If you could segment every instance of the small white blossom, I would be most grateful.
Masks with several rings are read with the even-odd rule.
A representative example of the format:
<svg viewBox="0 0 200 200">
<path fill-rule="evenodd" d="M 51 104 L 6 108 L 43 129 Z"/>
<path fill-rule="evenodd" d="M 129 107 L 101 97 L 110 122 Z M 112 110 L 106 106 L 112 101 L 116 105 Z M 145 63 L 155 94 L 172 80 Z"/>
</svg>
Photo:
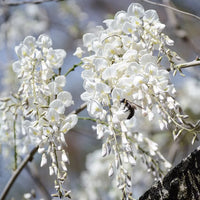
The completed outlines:
<svg viewBox="0 0 200 200">
<path fill-rule="evenodd" d="M 67 168 L 65 162 L 61 161 L 60 164 L 61 162 L 61 166 L 64 171 L 67 172 Z"/>
<path fill-rule="evenodd" d="M 77 48 L 73 55 L 79 57 L 77 58 L 81 58 L 83 53 L 83 50 L 79 47 L 77 47 Z"/>
<path fill-rule="evenodd" d="M 109 178 L 110 177 L 114 174 L 114 170 L 112 165 L 111 165 L 109 170 L 108 173 Z"/>
<path fill-rule="evenodd" d="M 51 166 L 49 166 L 49 174 L 51 177 L 54 173 L 53 167 Z"/>
<path fill-rule="evenodd" d="M 31 193 L 25 193 L 24 196 L 24 198 L 28 200 L 29 199 L 33 196 L 32 195 Z"/>
<path fill-rule="evenodd" d="M 66 154 L 65 150 L 62 150 L 62 161 L 65 162 L 69 162 L 69 160 Z"/>
<path fill-rule="evenodd" d="M 107 127 L 101 124 L 97 124 L 96 128 L 95 128 L 97 132 L 97 138 L 100 139 L 104 136 L 104 129 Z"/>
<path fill-rule="evenodd" d="M 57 97 L 58 100 L 62 101 L 65 106 L 68 107 L 73 104 L 72 97 L 70 93 L 66 91 L 63 91 L 59 93 Z"/>
<path fill-rule="evenodd" d="M 55 122 L 59 120 L 59 113 L 55 110 L 56 109 L 50 108 L 47 113 L 47 119 L 54 123 L 57 123 Z"/>
<path fill-rule="evenodd" d="M 43 167 L 46 163 L 47 165 L 47 160 L 46 155 L 44 152 L 42 155 L 41 162 L 40 166 Z"/>
<path fill-rule="evenodd" d="M 95 101 L 90 101 L 88 104 L 87 109 L 89 114 L 93 117 L 98 118 L 102 120 L 105 118 L 106 111 L 104 110 L 102 106 Z"/>
<path fill-rule="evenodd" d="M 64 87 L 66 83 L 66 79 L 64 75 L 59 75 L 61 76 L 57 76 L 55 79 L 55 82 L 58 86 L 62 88 L 63 87 Z"/>
<path fill-rule="evenodd" d="M 73 114 L 70 114 L 70 115 L 66 117 L 63 121 L 61 125 L 60 131 L 64 133 L 65 133 L 71 129 L 76 125 L 78 120 L 77 115 Z"/>
<path fill-rule="evenodd" d="M 48 53 L 47 54 L 47 63 L 48 67 L 56 69 L 60 68 L 63 64 L 63 61 L 66 56 L 66 52 L 64 50 L 60 49 L 52 50 L 54 49 L 49 49 Z"/>
<path fill-rule="evenodd" d="M 65 108 L 64 104 L 61 100 L 57 99 L 53 101 L 52 101 L 49 106 L 50 108 L 54 109 L 57 113 L 62 114 L 64 114 Z"/>
<path fill-rule="evenodd" d="M 52 46 L 52 42 L 51 38 L 47 35 L 43 34 L 39 36 L 37 41 L 37 45 L 41 48 L 47 48 L 47 49 L 51 47 Z"/>
</svg>

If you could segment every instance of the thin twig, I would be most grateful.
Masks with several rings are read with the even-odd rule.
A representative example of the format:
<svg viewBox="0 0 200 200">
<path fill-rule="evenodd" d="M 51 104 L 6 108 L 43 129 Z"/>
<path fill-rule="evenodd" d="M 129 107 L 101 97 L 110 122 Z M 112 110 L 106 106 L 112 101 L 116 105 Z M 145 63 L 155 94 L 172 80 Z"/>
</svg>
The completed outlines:
<svg viewBox="0 0 200 200">
<path fill-rule="evenodd" d="M 15 115 L 15 120 L 13 126 L 13 128 L 14 132 L 13 130 L 14 138 L 14 170 L 18 169 L 17 168 L 17 163 L 18 161 L 17 156 L 18 158 L 17 151 L 17 145 L 16 130 L 16 117 Z"/>
<path fill-rule="evenodd" d="M 196 66 L 200 66 L 200 60 L 194 60 L 194 61 L 183 63 L 175 65 L 175 67 L 173 68 L 178 69 L 187 68 Z"/>
<path fill-rule="evenodd" d="M 83 103 L 79 108 L 71 112 L 71 114 L 77 114 L 84 110 L 87 106 L 87 103 Z"/>
<path fill-rule="evenodd" d="M 41 192 L 44 198 L 47 199 L 51 199 L 51 196 L 48 191 L 44 184 L 42 182 L 40 178 L 38 173 L 37 172 L 32 170 L 29 165 L 25 165 L 27 166 L 25 168 L 35 183 Z"/>
<path fill-rule="evenodd" d="M 96 122 L 96 119 L 95 119 L 88 117 L 78 117 L 78 119 L 83 120 L 88 120 L 94 122 Z"/>
<path fill-rule="evenodd" d="M 181 26 L 176 17 L 176 13 L 171 10 L 167 8 L 165 8 L 168 19 L 168 21 L 169 27 L 170 27 L 174 29 L 174 34 L 184 42 L 188 44 L 194 51 L 197 55 L 200 54 L 200 48 L 195 44 L 194 43 L 188 35 L 188 33 Z M 163 0 L 163 4 L 167 6 L 173 5 L 171 1 L 169 0 Z"/>
<path fill-rule="evenodd" d="M 196 66 L 200 66 L 200 60 L 194 60 L 192 61 L 183 63 L 174 65 L 173 70 L 180 70 L 184 68 L 187 68 Z M 168 71 L 172 71 L 172 69 L 170 68 L 165 69 Z"/>
<path fill-rule="evenodd" d="M 33 160 L 33 158 L 39 147 L 39 145 L 34 148 L 33 149 L 26 157 L 23 161 L 19 166 L 12 176 L 11 177 L 4 189 L 2 193 L 1 194 L 0 199 L 3 200 L 5 199 L 8 193 L 15 181 L 18 176 L 23 169 L 27 164 L 28 162 Z"/>
<path fill-rule="evenodd" d="M 48 2 L 49 2 L 53 1 L 51 2 L 64 1 L 62 0 L 37 0 L 27 1 L 29 0 L 22 1 L 10 2 L 5 0 L 1 0 L 0 3 L 1 6 L 17 6 L 27 4 L 40 4 Z"/>
<path fill-rule="evenodd" d="M 64 76 L 66 77 L 70 72 L 74 71 L 76 67 L 80 66 L 83 62 L 82 61 L 79 63 L 72 66 L 74 67 L 72 67 L 66 72 Z"/>
<path fill-rule="evenodd" d="M 147 0 L 141 0 L 143 1 L 150 4 L 163 7 L 167 8 L 179 13 L 192 17 L 200 21 L 200 17 L 194 14 L 180 10 L 173 7 L 158 3 Z"/>
</svg>

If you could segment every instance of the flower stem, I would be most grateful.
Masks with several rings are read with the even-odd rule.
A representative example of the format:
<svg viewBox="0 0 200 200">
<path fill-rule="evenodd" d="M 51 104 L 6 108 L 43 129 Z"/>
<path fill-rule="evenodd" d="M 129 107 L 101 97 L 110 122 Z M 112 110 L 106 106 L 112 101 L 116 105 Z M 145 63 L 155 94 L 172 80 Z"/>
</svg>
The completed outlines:
<svg viewBox="0 0 200 200">
<path fill-rule="evenodd" d="M 76 64 L 66 72 L 64 76 L 66 77 L 70 72 L 74 71 L 76 67 L 81 66 L 79 65 L 83 64 L 82 60 L 80 63 Z"/>
<path fill-rule="evenodd" d="M 17 158 L 18 154 L 17 156 L 17 151 L 16 136 L 16 117 L 15 115 L 15 119 L 13 123 L 13 128 L 14 132 L 13 130 L 14 136 L 14 170 L 18 169 L 17 168 Z"/>
<path fill-rule="evenodd" d="M 95 122 L 96 122 L 96 120 L 92 118 L 88 117 L 78 117 L 78 119 L 83 120 L 89 120 Z"/>
</svg>

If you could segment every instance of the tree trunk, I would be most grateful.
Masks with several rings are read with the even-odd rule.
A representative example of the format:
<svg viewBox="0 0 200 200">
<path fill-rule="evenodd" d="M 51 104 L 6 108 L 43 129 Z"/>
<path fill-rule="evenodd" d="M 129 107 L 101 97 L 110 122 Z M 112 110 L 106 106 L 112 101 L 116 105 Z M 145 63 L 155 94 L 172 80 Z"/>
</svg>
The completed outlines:
<svg viewBox="0 0 200 200">
<path fill-rule="evenodd" d="M 191 153 L 188 157 L 184 159 L 176 166 L 171 170 L 169 172 L 163 179 L 162 181 L 159 181 L 140 197 L 139 200 L 200 200 L 200 147 L 198 147 L 195 151 Z"/>
</svg>

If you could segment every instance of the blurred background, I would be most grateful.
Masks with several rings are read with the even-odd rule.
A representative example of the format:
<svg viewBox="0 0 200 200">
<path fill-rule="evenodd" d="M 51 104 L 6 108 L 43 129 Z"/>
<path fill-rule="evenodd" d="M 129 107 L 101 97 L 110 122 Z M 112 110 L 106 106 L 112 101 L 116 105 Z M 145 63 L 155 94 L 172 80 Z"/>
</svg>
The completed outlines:
<svg viewBox="0 0 200 200">
<path fill-rule="evenodd" d="M 170 10 L 163 7 L 152 5 L 142 0 L 141 1 L 125 0 L 121 1 L 111 0 L 68 0 L 57 2 L 48 2 L 40 4 L 31 4 L 12 6 L 0 4 L 0 83 L 2 95 L 16 89 L 16 79 L 12 70 L 12 62 L 17 59 L 13 48 L 20 43 L 27 35 L 32 35 L 36 37 L 43 33 L 47 34 L 53 39 L 53 48 L 58 48 L 65 49 L 67 53 L 63 69 L 63 74 L 75 64 L 80 63 L 79 59 L 73 56 L 77 46 L 82 46 L 81 38 L 83 34 L 89 32 L 95 25 L 103 25 L 103 19 L 112 18 L 117 11 L 122 10 L 127 10 L 128 6 L 133 2 L 141 3 L 145 9 L 155 9 L 158 13 L 161 22 L 167 25 L 164 32 L 176 42 L 173 48 L 185 62 L 195 60 L 196 57 L 200 56 L 200 20 Z M 82 182 L 81 173 L 90 168 L 85 163 L 87 154 L 92 152 L 101 148 L 101 142 L 96 139 L 96 133 L 90 127 L 95 124 L 91 122 L 79 120 L 78 126 L 66 135 L 66 139 L 68 146 L 66 150 L 69 154 L 70 158 L 69 174 L 70 188 L 74 194 L 73 199 L 84 199 L 83 196 L 75 195 L 80 190 L 82 191 L 87 190 L 87 184 Z M 20 175 L 9 193 L 8 199 L 24 199 L 23 194 L 35 189 L 36 199 L 49 199 L 47 192 L 54 193 L 53 178 L 48 175 L 48 166 L 40 168 L 40 155 L 36 155 L 34 160 L 26 167 Z M 184 77 L 177 75 L 170 80 L 175 84 L 178 98 L 187 114 L 195 121 L 200 118 L 200 66 L 182 70 L 187 75 Z M 174 166 L 200 144 L 197 141 L 192 147 L 191 142 L 191 137 L 184 135 L 174 142 L 171 134 L 166 131 L 161 132 L 149 126 L 149 136 L 160 145 L 159 149 Z M 68 112 L 79 107 L 83 103 L 80 98 L 80 94 L 84 91 L 82 85 L 81 72 L 81 68 L 76 68 L 75 72 L 68 74 L 66 89 L 72 93 L 75 106 L 71 108 Z M 8 150 L 3 148 L 3 144 L 1 144 L 0 155 L 0 194 L 12 173 L 13 158 Z M 200 17 L 200 0 L 172 0 L 169 5 L 167 0 L 153 2 L 163 3 L 194 14 Z M 142 166 L 135 169 L 135 183 L 134 196 L 138 197 L 144 193 L 152 184 L 154 180 L 149 175 L 148 182 L 143 179 L 144 174 Z M 108 200 L 111 198 L 99 196 L 94 198 L 90 197 L 85 197 L 85 199 L 97 200 Z M 87 116 L 87 111 L 82 111 L 79 116 Z M 12 3 L 16 1 L 5 1 L 3 2 Z"/>
</svg>

